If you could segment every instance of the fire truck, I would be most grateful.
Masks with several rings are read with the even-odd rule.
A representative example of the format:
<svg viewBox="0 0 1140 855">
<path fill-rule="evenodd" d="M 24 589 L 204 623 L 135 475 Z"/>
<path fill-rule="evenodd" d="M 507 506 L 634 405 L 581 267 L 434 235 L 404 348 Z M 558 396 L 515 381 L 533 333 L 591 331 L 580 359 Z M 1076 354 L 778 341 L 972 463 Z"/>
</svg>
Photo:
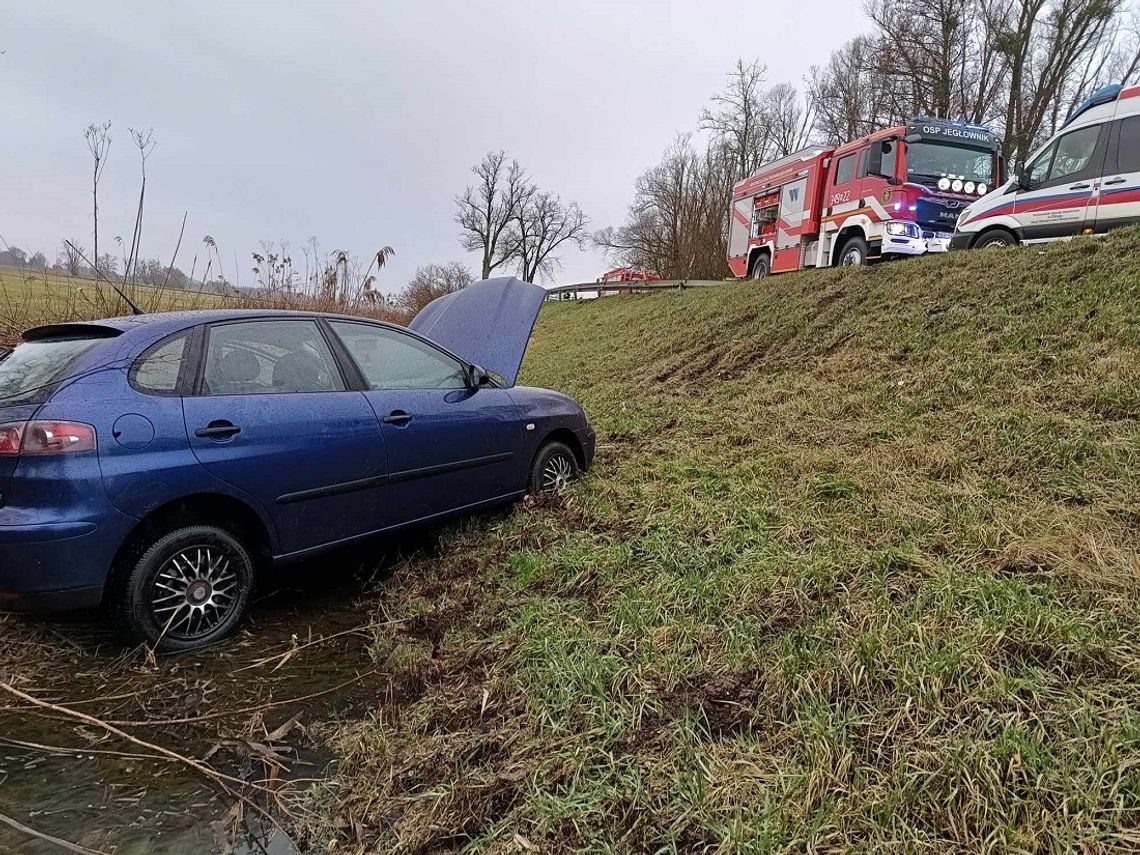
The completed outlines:
<svg viewBox="0 0 1140 855">
<path fill-rule="evenodd" d="M 771 273 L 838 265 L 861 265 L 879 259 L 905 257 L 948 250 L 955 223 L 963 208 L 999 184 L 1003 167 L 999 141 L 989 128 L 948 120 L 917 118 L 904 125 L 886 129 L 834 148 L 815 145 L 763 166 L 756 174 L 734 185 L 728 246 L 728 265 L 736 278 L 762 278 Z"/>
</svg>

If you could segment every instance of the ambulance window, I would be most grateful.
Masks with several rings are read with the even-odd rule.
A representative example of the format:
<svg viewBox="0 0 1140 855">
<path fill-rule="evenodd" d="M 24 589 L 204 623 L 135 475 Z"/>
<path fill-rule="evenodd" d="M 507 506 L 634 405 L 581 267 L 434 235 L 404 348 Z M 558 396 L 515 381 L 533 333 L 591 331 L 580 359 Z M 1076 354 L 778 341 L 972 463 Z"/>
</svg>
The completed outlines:
<svg viewBox="0 0 1140 855">
<path fill-rule="evenodd" d="M 1056 153 L 1048 180 L 1053 181 L 1073 176 L 1083 171 L 1089 165 L 1101 131 L 1101 125 L 1081 129 L 1065 135 L 1058 141 Z"/>
<path fill-rule="evenodd" d="M 1140 172 L 1140 116 L 1132 116 L 1122 120 L 1120 124 L 1116 171 L 1121 173 Z"/>
<path fill-rule="evenodd" d="M 1028 168 L 1029 184 L 1031 188 L 1040 185 L 1047 177 L 1049 168 L 1051 164 L 1056 145 L 1054 144 L 1035 159 Z"/>
<path fill-rule="evenodd" d="M 855 176 L 856 154 L 850 154 L 839 159 L 836 166 L 834 185 L 837 186 L 850 182 Z"/>
</svg>

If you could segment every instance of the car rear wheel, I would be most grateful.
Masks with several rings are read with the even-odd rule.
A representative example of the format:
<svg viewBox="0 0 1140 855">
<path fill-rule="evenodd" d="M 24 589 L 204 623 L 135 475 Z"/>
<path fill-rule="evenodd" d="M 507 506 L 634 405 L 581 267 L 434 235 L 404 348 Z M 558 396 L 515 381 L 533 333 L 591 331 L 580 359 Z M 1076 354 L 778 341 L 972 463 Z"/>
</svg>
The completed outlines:
<svg viewBox="0 0 1140 855">
<path fill-rule="evenodd" d="M 578 479 L 580 472 L 578 462 L 572 450 L 563 443 L 555 441 L 546 444 L 538 452 L 532 465 L 528 486 L 528 491 L 535 494 L 546 493 L 560 493 Z"/>
<path fill-rule="evenodd" d="M 984 234 L 975 244 L 975 248 L 982 249 L 1000 249 L 1010 247 L 1016 245 L 1017 241 L 1016 237 L 1010 232 L 1003 229 L 994 229 Z"/>
<path fill-rule="evenodd" d="M 755 259 L 753 263 L 750 275 L 753 280 L 759 280 L 764 278 L 770 273 L 770 261 L 767 253 L 761 253 Z"/>
<path fill-rule="evenodd" d="M 254 581 L 254 566 L 248 550 L 232 533 L 214 526 L 200 525 L 177 529 L 154 539 L 134 562 L 124 569 L 125 575 L 115 603 L 121 627 L 133 641 L 145 643 L 158 653 L 175 653 L 197 649 L 219 641 L 231 632 L 239 622 L 247 606 Z"/>
</svg>

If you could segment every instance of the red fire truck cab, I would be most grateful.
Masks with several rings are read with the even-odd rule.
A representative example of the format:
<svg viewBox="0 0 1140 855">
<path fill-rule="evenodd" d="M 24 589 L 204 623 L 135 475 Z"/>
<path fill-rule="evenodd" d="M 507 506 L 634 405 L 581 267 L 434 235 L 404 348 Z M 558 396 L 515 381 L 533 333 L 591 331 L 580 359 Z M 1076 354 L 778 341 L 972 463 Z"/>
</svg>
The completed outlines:
<svg viewBox="0 0 1140 855">
<path fill-rule="evenodd" d="M 734 276 L 760 278 L 770 273 L 837 265 L 861 265 L 877 259 L 946 251 L 960 211 L 1000 181 L 1001 161 L 999 141 L 988 128 L 943 120 L 921 118 L 833 148 L 816 145 L 764 166 L 755 175 L 738 183 L 733 190 L 727 262 Z"/>
</svg>

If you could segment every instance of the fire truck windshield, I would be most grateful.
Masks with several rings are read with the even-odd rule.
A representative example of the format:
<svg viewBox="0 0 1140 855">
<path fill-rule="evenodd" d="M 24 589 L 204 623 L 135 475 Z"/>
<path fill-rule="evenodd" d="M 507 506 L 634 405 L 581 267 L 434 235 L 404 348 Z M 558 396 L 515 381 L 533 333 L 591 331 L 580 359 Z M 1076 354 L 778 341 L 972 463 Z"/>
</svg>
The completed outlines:
<svg viewBox="0 0 1140 855">
<path fill-rule="evenodd" d="M 906 155 L 907 179 L 916 183 L 935 184 L 943 177 L 953 177 L 992 187 L 993 183 L 995 155 L 993 151 L 939 142 L 922 141 L 908 144 Z"/>
</svg>

